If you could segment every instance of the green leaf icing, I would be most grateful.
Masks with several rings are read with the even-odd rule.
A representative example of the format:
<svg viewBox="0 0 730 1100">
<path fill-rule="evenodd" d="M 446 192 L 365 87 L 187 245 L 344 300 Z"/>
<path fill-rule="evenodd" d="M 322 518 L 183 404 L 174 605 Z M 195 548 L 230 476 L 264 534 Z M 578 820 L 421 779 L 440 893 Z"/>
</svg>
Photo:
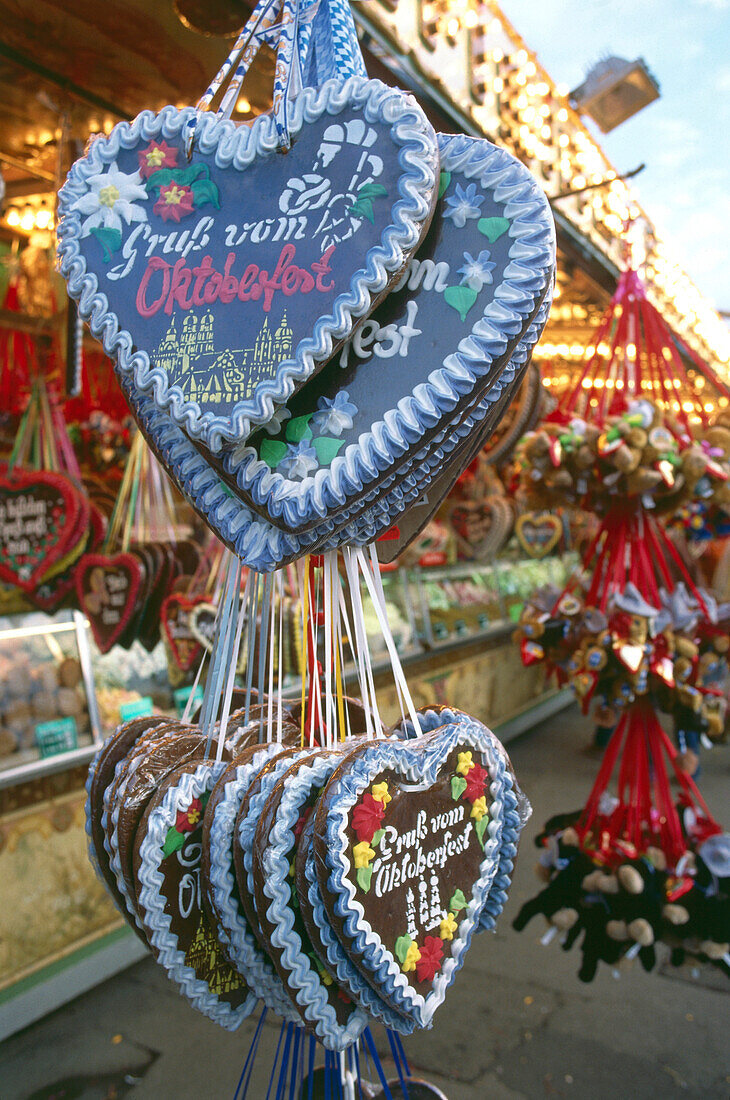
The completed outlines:
<svg viewBox="0 0 730 1100">
<path fill-rule="evenodd" d="M 265 439 L 261 441 L 259 453 L 261 460 L 265 462 L 271 469 L 275 469 L 287 453 L 287 445 L 280 441 Z"/>
<path fill-rule="evenodd" d="M 480 218 L 477 224 L 477 228 L 492 244 L 501 237 L 504 233 L 508 231 L 510 223 L 506 218 L 500 217 Z"/>
<path fill-rule="evenodd" d="M 467 788 L 467 780 L 461 776 L 454 775 L 451 780 L 451 787 L 452 797 L 454 801 L 458 801 L 461 796 Z"/>
<path fill-rule="evenodd" d="M 313 414 L 309 413 L 289 420 L 286 425 L 285 434 L 287 441 L 295 443 L 299 443 L 306 438 L 311 438 L 312 434 L 309 424 Z"/>
<path fill-rule="evenodd" d="M 451 172 L 443 170 L 440 172 L 439 183 L 438 196 L 439 200 L 443 196 L 451 181 Z"/>
<path fill-rule="evenodd" d="M 480 843 L 483 845 L 484 841 L 484 837 L 489 821 L 489 816 L 485 815 L 481 820 L 477 821 L 475 825 L 475 830 Z"/>
<path fill-rule="evenodd" d="M 215 208 L 220 208 L 219 195 L 218 189 L 215 183 L 208 179 L 196 180 L 191 185 L 191 189 L 193 193 L 193 202 L 196 207 L 200 207 L 207 204 L 212 204 Z"/>
<path fill-rule="evenodd" d="M 326 436 L 322 436 L 314 439 L 312 445 L 316 453 L 321 466 L 328 466 L 344 444 L 344 440 L 340 440 Z"/>
<path fill-rule="evenodd" d="M 105 263 L 110 261 L 113 253 L 120 249 L 122 242 L 122 235 L 120 230 L 107 227 L 96 227 L 91 229 L 91 233 L 99 242 L 103 250 L 103 258 Z"/>
<path fill-rule="evenodd" d="M 396 941 L 395 946 L 395 955 L 402 966 L 407 956 L 408 951 L 413 941 L 409 935 L 399 936 Z"/>
<path fill-rule="evenodd" d="M 467 314 L 477 300 L 477 291 L 471 287 L 467 286 L 452 286 L 445 289 L 444 294 L 444 298 L 448 305 L 455 309 L 459 314 L 462 321 L 465 321 Z"/>
<path fill-rule="evenodd" d="M 457 912 L 467 906 L 467 901 L 461 889 L 457 889 L 450 900 L 448 907 L 451 912 Z"/>
<path fill-rule="evenodd" d="M 358 885 L 363 892 L 367 893 L 370 888 L 373 868 L 370 866 L 367 867 L 362 867 L 357 869 L 356 878 Z"/>
<path fill-rule="evenodd" d="M 385 829 L 378 829 L 375 833 L 371 842 L 371 847 L 377 848 L 384 834 Z"/>
<path fill-rule="evenodd" d="M 181 849 L 185 841 L 185 834 L 178 832 L 173 825 L 169 829 L 162 849 L 163 857 L 166 857 Z"/>
</svg>

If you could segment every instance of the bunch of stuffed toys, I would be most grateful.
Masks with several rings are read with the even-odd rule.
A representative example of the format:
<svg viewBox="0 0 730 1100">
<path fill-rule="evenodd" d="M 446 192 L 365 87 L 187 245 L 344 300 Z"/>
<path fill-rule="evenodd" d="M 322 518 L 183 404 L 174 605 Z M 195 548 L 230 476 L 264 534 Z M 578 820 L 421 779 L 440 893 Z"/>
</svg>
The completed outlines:
<svg viewBox="0 0 730 1100">
<path fill-rule="evenodd" d="M 614 728 L 622 711 L 643 696 L 649 696 L 656 708 L 674 716 L 682 768 L 694 775 L 703 738 L 715 743 L 726 739 L 728 656 L 730 636 L 725 626 L 729 609 L 718 606 L 708 592 L 698 592 L 703 608 L 682 582 L 671 593 L 660 589 L 660 606 L 653 607 L 630 581 L 609 603 L 607 612 L 586 604 L 577 592 L 560 593 L 551 586 L 536 591 L 524 608 L 515 636 L 526 664 L 545 659 L 556 672 L 560 683 L 571 685 L 586 714 L 593 703 L 596 722 L 602 728 Z"/>
<path fill-rule="evenodd" d="M 692 442 L 684 426 L 677 423 L 660 406 L 644 397 L 630 402 L 623 413 L 590 423 L 576 416 L 566 424 L 548 423 L 524 436 L 518 449 L 521 489 L 530 507 L 547 508 L 570 504 L 604 515 L 620 501 L 639 499 L 643 507 L 670 514 L 694 499 L 730 510 L 730 427 L 717 423 Z"/>
<path fill-rule="evenodd" d="M 614 967 L 622 960 L 638 957 L 644 969 L 650 972 L 657 962 L 656 945 L 661 942 L 669 946 L 671 964 L 679 966 L 688 958 L 712 964 L 730 976 L 730 836 L 687 807 L 681 815 L 684 852 L 670 864 L 662 847 L 649 844 L 642 850 L 620 839 L 601 849 L 595 847 L 597 836 L 581 832 L 581 813 L 577 812 L 552 818 L 535 842 L 540 850 L 537 873 L 546 884 L 537 896 L 523 906 L 513 924 L 521 931 L 535 915 L 542 914 L 549 926 L 542 942 L 546 943 L 557 936 L 566 951 L 582 937 L 579 979 L 587 983 L 594 979 L 600 960 Z"/>
</svg>

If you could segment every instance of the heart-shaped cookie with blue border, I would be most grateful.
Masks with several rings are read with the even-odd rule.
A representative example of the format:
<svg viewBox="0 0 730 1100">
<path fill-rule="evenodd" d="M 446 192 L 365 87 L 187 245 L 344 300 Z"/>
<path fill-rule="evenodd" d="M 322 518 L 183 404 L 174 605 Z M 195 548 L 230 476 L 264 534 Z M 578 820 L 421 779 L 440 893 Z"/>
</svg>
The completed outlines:
<svg viewBox="0 0 730 1100">
<path fill-rule="evenodd" d="M 409 742 L 378 741 L 337 768 L 318 801 L 315 821 L 314 850 L 319 883 L 330 923 L 354 963 L 392 1006 L 427 1028 L 462 963 L 498 870 L 504 823 L 505 760 L 479 722 L 449 724 Z"/>
<path fill-rule="evenodd" d="M 226 764 L 207 761 L 182 765 L 164 780 L 146 810 L 135 839 L 135 870 L 139 885 L 139 913 L 155 957 L 192 1005 L 222 1027 L 234 1031 L 259 1003 L 256 993 L 248 988 L 242 976 L 229 962 L 218 939 L 215 925 L 203 906 L 200 876 L 202 821 L 210 794 Z"/>
<path fill-rule="evenodd" d="M 143 395 L 135 401 L 127 394 L 140 427 L 153 450 L 179 489 L 214 532 L 250 567 L 263 572 L 268 572 L 305 554 L 347 544 L 362 545 L 372 541 L 391 526 L 398 513 L 423 492 L 423 486 L 417 478 L 406 491 L 398 488 L 367 510 L 360 518 L 348 523 L 339 533 L 333 520 L 300 535 L 285 533 L 255 513 L 221 477 L 220 472 L 190 441 L 165 412 L 160 410 L 150 396 Z M 516 376 L 523 368 L 540 333 L 549 309 L 549 302 L 545 302 L 503 372 L 474 411 L 459 426 L 459 438 L 464 438 L 471 433 L 477 421 L 486 417 L 493 408 L 502 402 Z M 442 464 L 441 457 L 429 456 L 429 466 L 433 474 Z M 457 435 L 449 435 L 443 445 L 445 451 L 457 445 Z"/>
<path fill-rule="evenodd" d="M 189 436 L 215 453 L 248 437 L 252 424 L 262 423 L 331 357 L 399 276 L 428 228 L 436 196 L 439 161 L 435 133 L 413 97 L 376 81 L 355 77 L 304 89 L 289 105 L 288 127 L 292 145 L 286 156 L 277 155 L 277 131 L 270 113 L 244 126 L 189 108 L 146 112 L 93 141 L 86 155 L 74 164 L 59 195 L 59 261 L 70 293 L 133 395 L 149 392 Z M 195 145 L 189 159 L 186 138 L 195 123 Z"/>
<path fill-rule="evenodd" d="M 500 846 L 497 871 L 480 915 L 478 931 L 492 930 L 506 903 L 518 850 L 521 831 L 532 812 L 531 805 L 518 785 L 508 754 L 500 741 L 487 727 L 482 727 L 491 739 L 495 752 L 501 755 L 505 763 L 507 780 L 503 794 L 503 821 L 502 842 Z M 410 719 L 406 718 L 391 729 L 391 734 L 400 739 L 412 739 L 439 728 L 445 724 L 467 725 L 476 722 L 474 718 L 457 708 L 440 705 L 433 705 L 417 709 L 419 731 L 415 730 Z"/>
<path fill-rule="evenodd" d="M 325 781 L 352 746 L 345 742 L 339 751 L 323 751 L 292 764 L 271 789 L 259 818 L 253 841 L 253 880 L 260 926 L 269 954 L 304 1027 L 313 1032 L 328 1049 L 343 1050 L 356 1040 L 368 1024 L 368 1016 L 340 985 L 314 949 L 303 920 L 295 877 L 295 860 L 298 841 L 305 823 Z"/>
<path fill-rule="evenodd" d="M 352 506 L 354 501 L 377 486 L 410 455 L 443 434 L 445 426 L 474 405 L 499 376 L 548 291 L 556 262 L 554 225 L 546 197 L 526 168 L 510 154 L 486 141 L 462 136 L 438 135 L 441 164 L 439 201 L 428 233 L 398 284 L 337 356 L 280 410 L 275 418 L 233 453 L 224 467 L 225 477 L 235 476 L 239 494 L 274 524 L 298 533 Z"/>
</svg>

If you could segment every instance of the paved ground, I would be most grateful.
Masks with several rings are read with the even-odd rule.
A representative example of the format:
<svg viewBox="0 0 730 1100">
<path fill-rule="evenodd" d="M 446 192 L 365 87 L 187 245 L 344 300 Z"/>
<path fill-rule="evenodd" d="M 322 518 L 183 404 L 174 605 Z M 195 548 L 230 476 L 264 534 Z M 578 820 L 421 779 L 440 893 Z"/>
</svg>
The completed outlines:
<svg viewBox="0 0 730 1100">
<path fill-rule="evenodd" d="M 578 806 L 588 790 L 598 764 L 582 751 L 586 739 L 585 724 L 570 711 L 510 745 L 514 764 L 535 811 L 526 833 L 511 898 L 498 933 L 476 938 L 466 964 L 431 1030 L 405 1041 L 411 1062 L 452 1100 L 518 1100 L 522 1098 L 564 1097 L 588 1100 L 730 1097 L 730 1045 L 727 1038 L 728 1000 L 724 992 L 630 968 L 617 980 L 605 967 L 591 986 L 577 981 L 578 955 L 540 946 L 538 924 L 518 936 L 509 925 L 520 904 L 535 891 L 532 838 L 549 815 Z M 129 1094 L 131 1100 L 232 1100 L 254 1025 L 229 1036 L 190 1009 L 152 962 L 144 961 L 0 1046 L 0 1100 L 113 1100 Z M 716 813 L 721 814 L 730 770 L 730 748 L 704 755 L 703 791 Z M 270 1066 L 278 1031 L 266 1024 L 257 1064 Z M 267 1090 L 260 1077 L 248 1096 L 263 1100 Z"/>
</svg>

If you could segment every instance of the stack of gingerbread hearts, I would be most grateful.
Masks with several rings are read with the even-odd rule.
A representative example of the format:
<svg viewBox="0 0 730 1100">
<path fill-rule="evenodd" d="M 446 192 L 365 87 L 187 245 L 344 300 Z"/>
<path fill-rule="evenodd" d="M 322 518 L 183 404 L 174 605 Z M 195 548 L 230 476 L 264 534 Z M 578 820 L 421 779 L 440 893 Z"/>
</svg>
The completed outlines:
<svg viewBox="0 0 730 1100">
<path fill-rule="evenodd" d="M 378 737 L 366 737 L 364 708 L 355 700 L 345 700 L 349 738 L 324 745 L 305 744 L 296 708 L 282 704 L 269 728 L 267 702 L 232 713 L 223 736 L 158 718 L 137 719 L 120 727 L 97 754 L 88 779 L 87 826 L 92 859 L 121 911 L 192 1005 L 226 1028 L 235 1029 L 259 1002 L 316 1036 L 330 1050 L 349 1047 L 373 1018 L 402 1033 L 429 1026 L 464 960 L 474 932 L 492 927 L 504 904 L 526 807 L 501 744 L 482 724 L 459 711 L 433 707 L 417 713 L 418 730 L 410 719 Z"/>
<path fill-rule="evenodd" d="M 214 531 L 250 567 L 264 572 L 311 552 L 371 542 L 398 523 L 400 536 L 386 544 L 386 552 L 400 550 L 421 530 L 462 470 L 478 454 L 517 391 L 548 314 L 555 255 L 554 227 L 545 194 L 514 156 L 483 139 L 435 133 L 414 98 L 366 76 L 348 4 L 268 0 L 260 5 L 197 109 L 167 107 L 157 114 L 146 112 L 96 139 L 72 169 L 59 197 L 59 259 L 71 296 L 114 362 L 123 390 L 145 436 L 169 474 Z M 274 111 L 238 127 L 229 118 L 242 79 L 263 36 L 277 46 Z M 228 78 L 232 80 L 217 114 L 207 109 Z M 293 68 L 305 75 L 303 88 L 289 79 Z"/>
<path fill-rule="evenodd" d="M 83 554 L 76 565 L 74 580 L 78 605 L 87 617 L 97 646 L 105 654 L 116 644 L 128 649 L 136 639 L 151 652 L 159 642 L 163 603 L 176 584 L 195 573 L 201 558 L 200 548 L 193 541 L 178 538 L 173 504 L 161 470 L 138 432 L 133 442 L 125 472 L 103 542 L 100 546 Z"/>
</svg>

